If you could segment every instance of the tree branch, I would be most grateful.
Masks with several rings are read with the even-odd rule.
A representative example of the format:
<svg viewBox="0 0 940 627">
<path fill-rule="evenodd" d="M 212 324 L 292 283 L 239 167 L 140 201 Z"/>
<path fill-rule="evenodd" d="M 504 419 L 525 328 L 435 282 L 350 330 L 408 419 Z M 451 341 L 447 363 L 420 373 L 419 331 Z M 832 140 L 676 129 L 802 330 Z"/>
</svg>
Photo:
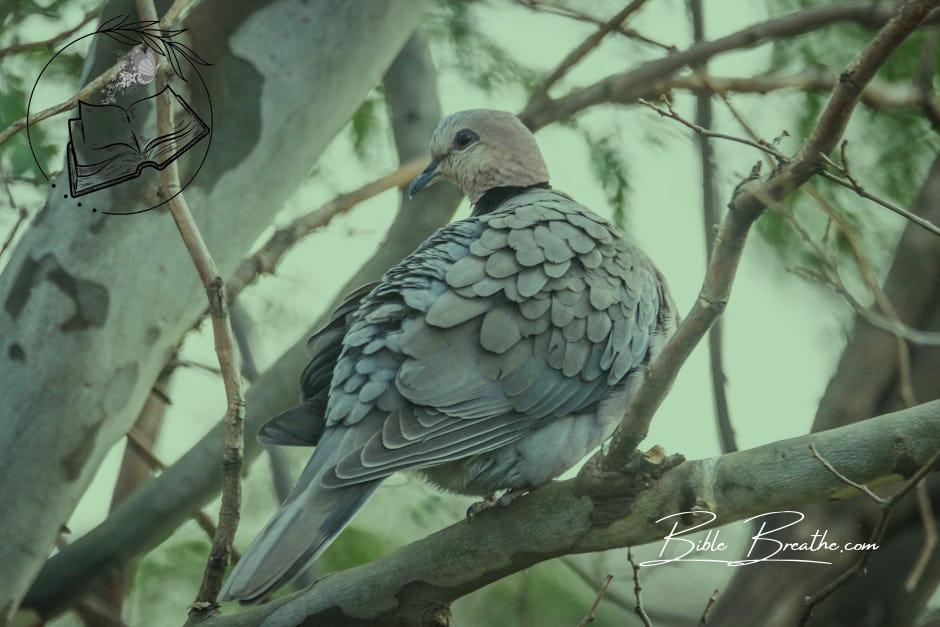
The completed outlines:
<svg viewBox="0 0 940 627">
<path fill-rule="evenodd" d="M 77 25 L 62 32 L 56 34 L 46 39 L 32 42 L 17 43 L 0 49 L 0 60 L 5 56 L 39 48 L 49 47 L 70 37 L 91 21 L 97 18 L 100 13 L 100 6 L 86 12 L 83 17 Z"/>
<path fill-rule="evenodd" d="M 667 80 L 680 69 L 693 64 L 706 62 L 715 56 L 731 51 L 751 48 L 771 40 L 788 38 L 808 33 L 836 23 L 849 22 L 872 27 L 879 27 L 887 23 L 894 13 L 892 7 L 862 2 L 804 9 L 791 14 L 759 23 L 723 37 L 694 45 L 687 49 L 640 65 L 628 71 L 610 76 L 587 87 L 574 89 L 565 96 L 540 104 L 537 111 L 527 108 L 520 116 L 529 127 L 537 129 L 557 120 L 568 118 L 580 110 L 601 103 L 632 103 L 647 94 L 650 86 Z M 931 16 L 932 21 L 938 16 Z"/>
<path fill-rule="evenodd" d="M 549 89 L 563 77 L 592 50 L 596 48 L 611 31 L 620 27 L 627 18 L 642 7 L 647 0 L 633 0 L 614 16 L 600 25 L 600 27 L 580 44 L 568 53 L 555 69 L 538 85 L 534 88 L 530 98 L 530 103 L 547 98 Z M 532 105 L 527 105 L 527 110 Z"/>
<path fill-rule="evenodd" d="M 352 191 L 340 195 L 315 210 L 297 218 L 288 225 L 277 230 L 265 244 L 239 265 L 234 275 L 228 282 L 229 295 L 233 301 L 241 291 L 262 275 L 275 272 L 284 255 L 297 243 L 311 233 L 327 225 L 337 216 L 348 211 L 364 201 L 392 188 L 402 188 L 423 169 L 427 162 L 427 158 L 416 158 L 403 163 L 394 171 L 374 181 L 368 183 Z"/>
<path fill-rule="evenodd" d="M 940 2 L 940 0 L 915 0 L 904 4 L 840 75 L 840 81 L 821 114 L 808 140 L 794 158 L 780 167 L 767 180 L 758 180 L 758 170 L 738 188 L 729 205 L 729 211 L 719 227 L 712 256 L 700 294 L 691 311 L 651 367 L 641 387 L 632 399 L 620 427 L 612 438 L 604 466 L 609 469 L 624 468 L 647 431 L 649 423 L 679 370 L 712 323 L 723 312 L 729 298 L 735 274 L 750 227 L 765 210 L 807 181 L 824 166 L 823 157 L 834 149 L 865 86 L 888 57 Z"/>
<path fill-rule="evenodd" d="M 200 588 L 189 613 L 191 618 L 199 619 L 217 612 L 217 598 L 231 558 L 235 533 L 240 519 L 241 493 L 241 473 L 243 464 L 245 400 L 236 344 L 230 320 L 225 285 L 182 193 L 177 161 L 172 161 L 160 171 L 161 193 L 168 198 L 169 209 L 206 292 L 213 331 L 215 350 L 217 354 L 227 400 L 222 458 L 223 484 L 219 520 Z M 174 94 L 167 88 L 169 80 L 165 62 L 161 62 L 158 73 L 156 127 L 158 136 L 169 137 L 174 132 L 173 114 Z M 136 0 L 140 20 L 157 21 L 157 15 L 154 0 Z M 171 24 L 173 16 L 165 15 L 163 21 Z M 167 144 L 172 147 L 174 139 Z"/>
<path fill-rule="evenodd" d="M 828 499 L 844 485 L 819 463 L 807 448 L 813 444 L 856 481 L 869 482 L 892 475 L 908 475 L 927 462 L 940 447 L 940 400 L 827 432 L 808 435 L 726 455 L 683 463 L 620 509 L 612 524 L 597 523 L 594 515 L 607 497 L 590 497 L 577 479 L 555 482 L 516 501 L 511 506 L 479 516 L 472 525 L 463 520 L 381 559 L 322 579 L 314 587 L 239 614 L 211 619 L 205 624 L 213 627 L 286 626 L 300 623 L 342 625 L 414 624 L 457 599 L 494 581 L 556 556 L 646 544 L 666 536 L 673 521 L 656 522 L 666 513 L 690 512 L 696 505 L 706 508 L 717 516 L 710 526 L 722 525 L 762 513 L 798 508 L 806 503 Z"/>
</svg>

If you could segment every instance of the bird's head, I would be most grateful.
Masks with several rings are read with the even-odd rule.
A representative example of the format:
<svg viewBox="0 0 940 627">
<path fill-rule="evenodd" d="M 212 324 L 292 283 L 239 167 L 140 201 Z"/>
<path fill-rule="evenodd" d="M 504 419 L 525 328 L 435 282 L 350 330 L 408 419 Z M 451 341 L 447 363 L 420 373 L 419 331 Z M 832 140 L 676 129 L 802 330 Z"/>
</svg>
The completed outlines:
<svg viewBox="0 0 940 627">
<path fill-rule="evenodd" d="M 413 180 L 409 188 L 409 194 L 413 195 L 442 178 L 451 181 L 475 204 L 488 190 L 498 187 L 516 186 L 523 187 L 549 182 L 548 171 L 533 135 L 517 117 L 507 112 L 483 109 L 475 109 L 455 113 L 443 119 L 432 136 L 430 147 L 432 161 L 422 173 Z"/>
</svg>

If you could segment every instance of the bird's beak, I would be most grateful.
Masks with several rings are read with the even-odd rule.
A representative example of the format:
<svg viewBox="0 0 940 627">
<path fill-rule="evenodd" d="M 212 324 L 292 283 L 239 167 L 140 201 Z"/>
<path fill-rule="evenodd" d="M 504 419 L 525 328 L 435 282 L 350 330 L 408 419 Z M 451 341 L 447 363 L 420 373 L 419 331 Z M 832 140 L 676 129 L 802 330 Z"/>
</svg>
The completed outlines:
<svg viewBox="0 0 940 627">
<path fill-rule="evenodd" d="M 408 187 L 409 197 L 412 197 L 425 188 L 431 185 L 435 182 L 438 175 L 437 169 L 439 164 L 436 160 L 432 160 L 421 174 L 414 178 Z"/>
</svg>

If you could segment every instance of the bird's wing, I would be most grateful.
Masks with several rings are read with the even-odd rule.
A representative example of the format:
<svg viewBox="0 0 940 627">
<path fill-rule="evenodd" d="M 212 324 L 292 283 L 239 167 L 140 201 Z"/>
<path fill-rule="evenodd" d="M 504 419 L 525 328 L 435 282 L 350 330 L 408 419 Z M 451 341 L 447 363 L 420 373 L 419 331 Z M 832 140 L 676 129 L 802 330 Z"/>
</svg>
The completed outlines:
<svg viewBox="0 0 940 627">
<path fill-rule="evenodd" d="M 328 425 L 349 426 L 378 411 L 388 412 L 381 429 L 376 429 L 364 445 L 348 452 L 322 480 L 328 488 L 374 480 L 398 470 L 428 466 L 498 448 L 520 438 L 542 421 L 585 411 L 623 381 L 628 372 L 644 364 L 660 317 L 664 285 L 649 260 L 609 224 L 558 191 L 530 190 L 507 200 L 495 212 L 450 225 L 384 278 L 382 284 L 364 300 L 348 333 L 333 377 L 327 415 Z"/>
<path fill-rule="evenodd" d="M 314 446 L 319 442 L 326 425 L 326 410 L 331 378 L 342 348 L 342 340 L 348 329 L 352 314 L 358 307 L 362 299 L 377 286 L 379 282 L 371 282 L 360 287 L 349 294 L 330 316 L 326 324 L 312 335 L 307 344 L 308 351 L 313 357 L 300 376 L 300 404 L 279 414 L 263 425 L 258 435 L 259 441 L 265 444 L 281 445 Z"/>
</svg>

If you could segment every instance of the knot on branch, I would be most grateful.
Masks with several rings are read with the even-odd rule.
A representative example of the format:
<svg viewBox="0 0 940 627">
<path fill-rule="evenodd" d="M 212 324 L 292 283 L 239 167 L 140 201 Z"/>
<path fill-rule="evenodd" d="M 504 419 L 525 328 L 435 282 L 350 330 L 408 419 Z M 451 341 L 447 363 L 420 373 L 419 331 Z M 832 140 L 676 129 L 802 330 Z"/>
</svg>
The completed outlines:
<svg viewBox="0 0 940 627">
<path fill-rule="evenodd" d="M 575 480 L 574 489 L 577 496 L 589 496 L 594 503 L 594 511 L 591 515 L 592 522 L 599 525 L 606 525 L 626 515 L 639 494 L 652 486 L 669 470 L 678 466 L 686 460 L 682 454 L 667 455 L 663 448 L 657 445 L 645 452 L 636 451 L 622 468 L 617 470 L 606 469 L 604 465 L 604 454 L 598 451 L 582 468 Z"/>
</svg>

